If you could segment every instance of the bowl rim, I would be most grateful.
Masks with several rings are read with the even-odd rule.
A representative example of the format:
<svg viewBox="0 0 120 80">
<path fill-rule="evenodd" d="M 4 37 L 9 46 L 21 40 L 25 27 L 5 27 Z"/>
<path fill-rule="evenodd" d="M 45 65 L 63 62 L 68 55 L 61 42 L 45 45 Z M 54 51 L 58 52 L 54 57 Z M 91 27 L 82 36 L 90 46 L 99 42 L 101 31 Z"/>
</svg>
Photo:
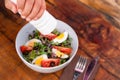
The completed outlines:
<svg viewBox="0 0 120 80">
<path fill-rule="evenodd" d="M 51 67 L 42 67 L 35 65 L 32 64 L 26 61 L 23 57 L 24 56 L 21 56 L 19 51 L 17 47 L 17 39 L 20 34 L 20 33 L 26 26 L 30 24 L 30 23 L 25 24 L 18 32 L 17 37 L 16 35 L 15 46 L 16 50 L 18 55 L 20 58 L 25 64 L 26 66 L 27 64 L 33 67 L 35 67 L 39 69 L 44 69 L 48 70 L 51 69 L 55 69 L 61 67 L 66 64 L 70 63 L 76 54 L 78 50 L 79 45 L 78 38 L 77 34 L 76 33 L 72 27 L 66 23 L 62 21 L 57 19 L 58 22 L 61 23 L 62 23 L 68 26 L 74 33 L 77 41 L 76 40 L 77 44 L 76 46 L 77 46 L 74 52 L 75 54 L 72 55 L 69 60 L 68 60 L 64 63 L 57 66 Z"/>
</svg>

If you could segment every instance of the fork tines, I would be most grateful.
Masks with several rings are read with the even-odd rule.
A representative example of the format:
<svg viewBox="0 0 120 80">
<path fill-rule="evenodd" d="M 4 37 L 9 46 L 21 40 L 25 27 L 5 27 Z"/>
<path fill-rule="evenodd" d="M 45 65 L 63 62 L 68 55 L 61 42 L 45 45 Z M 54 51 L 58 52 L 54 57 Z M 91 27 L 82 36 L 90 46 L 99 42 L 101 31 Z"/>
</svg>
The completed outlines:
<svg viewBox="0 0 120 80">
<path fill-rule="evenodd" d="M 81 74 L 84 70 L 87 62 L 87 58 L 80 56 L 80 57 L 75 67 L 75 71 L 81 72 Z"/>
</svg>

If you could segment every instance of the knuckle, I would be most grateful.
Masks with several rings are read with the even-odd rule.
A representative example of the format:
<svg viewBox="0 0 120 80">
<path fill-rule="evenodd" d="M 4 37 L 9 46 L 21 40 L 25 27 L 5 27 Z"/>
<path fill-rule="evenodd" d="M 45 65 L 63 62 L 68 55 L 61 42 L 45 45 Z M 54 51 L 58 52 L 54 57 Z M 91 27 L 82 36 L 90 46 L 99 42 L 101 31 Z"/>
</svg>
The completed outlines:
<svg viewBox="0 0 120 80">
<path fill-rule="evenodd" d="M 6 2 L 5 5 L 5 7 L 9 9 L 9 3 Z"/>
<path fill-rule="evenodd" d="M 23 11 L 22 14 L 23 16 L 27 16 L 29 14 L 25 11 Z"/>
<path fill-rule="evenodd" d="M 33 4 L 34 2 L 34 0 L 27 0 L 28 4 Z"/>
</svg>

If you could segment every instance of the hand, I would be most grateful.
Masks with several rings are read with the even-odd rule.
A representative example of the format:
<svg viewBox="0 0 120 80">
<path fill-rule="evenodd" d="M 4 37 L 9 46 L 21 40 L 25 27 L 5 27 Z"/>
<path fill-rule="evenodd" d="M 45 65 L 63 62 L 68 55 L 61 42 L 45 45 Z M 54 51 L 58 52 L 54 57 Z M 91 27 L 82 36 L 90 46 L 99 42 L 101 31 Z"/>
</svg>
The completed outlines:
<svg viewBox="0 0 120 80">
<path fill-rule="evenodd" d="M 15 13 L 19 12 L 22 18 L 28 20 L 26 21 L 36 20 L 41 17 L 41 16 L 46 8 L 45 0 L 17 0 L 17 5 L 12 2 L 10 1 L 12 0 L 5 0 L 5 4 L 6 8 L 7 8 L 13 12 L 14 13 Z"/>
</svg>

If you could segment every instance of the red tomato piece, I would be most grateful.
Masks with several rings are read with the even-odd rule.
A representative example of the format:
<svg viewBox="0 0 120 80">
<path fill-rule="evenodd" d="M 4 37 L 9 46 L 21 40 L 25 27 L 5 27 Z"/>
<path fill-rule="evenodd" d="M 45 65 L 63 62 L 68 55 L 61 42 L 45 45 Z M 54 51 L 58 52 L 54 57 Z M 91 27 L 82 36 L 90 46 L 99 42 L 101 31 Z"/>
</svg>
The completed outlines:
<svg viewBox="0 0 120 80">
<path fill-rule="evenodd" d="M 57 35 L 52 33 L 45 35 L 41 35 L 44 37 L 49 38 L 47 39 L 52 40 L 57 37 Z"/>
<path fill-rule="evenodd" d="M 60 63 L 60 59 L 45 59 L 41 61 L 41 66 L 44 67 L 51 67 L 58 66 Z"/>
<path fill-rule="evenodd" d="M 34 48 L 27 46 L 25 46 L 24 45 L 20 47 L 20 49 L 22 53 L 29 52 Z"/>
<path fill-rule="evenodd" d="M 52 47 L 64 53 L 69 54 L 72 52 L 72 49 L 67 47 L 55 46 Z"/>
</svg>

